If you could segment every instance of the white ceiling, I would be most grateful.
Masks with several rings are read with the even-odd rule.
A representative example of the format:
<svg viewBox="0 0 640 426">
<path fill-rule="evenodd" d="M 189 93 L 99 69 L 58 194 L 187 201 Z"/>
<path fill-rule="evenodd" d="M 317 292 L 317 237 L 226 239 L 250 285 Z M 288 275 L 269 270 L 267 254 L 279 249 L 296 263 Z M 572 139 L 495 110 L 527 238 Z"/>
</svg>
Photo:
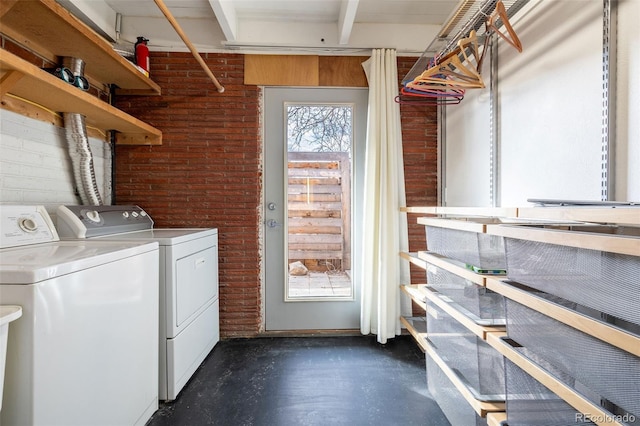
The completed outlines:
<svg viewBox="0 0 640 426">
<path fill-rule="evenodd" d="M 192 32 L 201 47 L 222 48 L 234 48 L 252 46 L 258 48 L 285 46 L 304 47 L 360 48 L 391 47 L 403 51 L 420 51 L 424 50 L 461 0 L 164 0 L 165 4 L 187 33 Z M 107 5 L 123 17 L 123 26 L 130 22 L 131 31 L 153 31 L 158 18 L 165 18 L 153 0 L 103 0 Z M 150 45 L 153 49 L 153 38 L 167 47 L 168 35 L 166 31 L 162 34 L 143 34 L 152 40 Z M 210 34 L 196 34 L 203 31 Z"/>
</svg>

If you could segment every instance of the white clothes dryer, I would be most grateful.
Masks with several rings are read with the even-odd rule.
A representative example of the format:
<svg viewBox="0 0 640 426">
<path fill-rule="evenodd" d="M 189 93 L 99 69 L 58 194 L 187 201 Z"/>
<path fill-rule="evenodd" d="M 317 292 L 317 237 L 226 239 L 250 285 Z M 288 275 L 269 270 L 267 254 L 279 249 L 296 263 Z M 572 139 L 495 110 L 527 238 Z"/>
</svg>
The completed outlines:
<svg viewBox="0 0 640 426">
<path fill-rule="evenodd" d="M 152 218 L 139 206 L 123 205 L 119 206 L 60 206 L 57 211 L 57 229 L 62 239 L 88 239 L 94 241 L 120 241 L 157 242 L 159 246 L 159 286 L 160 290 L 159 331 L 159 399 L 167 401 L 174 400 L 219 340 L 218 253 L 218 233 L 216 228 L 155 228 Z"/>
<path fill-rule="evenodd" d="M 144 425 L 158 408 L 158 335 L 158 244 L 139 241 L 60 241 L 49 215 L 42 206 L 15 206 L 1 205 L 0 210 L 1 225 L 0 240 L 0 299 L 2 303 L 22 306 L 23 316 L 11 324 L 8 338 L 5 383 L 0 423 L 5 425 Z"/>
</svg>

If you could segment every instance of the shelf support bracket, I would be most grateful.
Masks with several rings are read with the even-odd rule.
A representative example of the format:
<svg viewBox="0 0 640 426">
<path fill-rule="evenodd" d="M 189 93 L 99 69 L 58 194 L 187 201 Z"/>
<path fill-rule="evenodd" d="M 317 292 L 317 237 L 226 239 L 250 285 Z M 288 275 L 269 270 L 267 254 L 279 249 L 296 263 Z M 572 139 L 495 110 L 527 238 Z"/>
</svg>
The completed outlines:
<svg viewBox="0 0 640 426">
<path fill-rule="evenodd" d="M 617 0 L 603 0 L 603 41 L 602 64 L 603 75 L 602 114 L 601 172 L 601 201 L 615 200 L 615 177 L 616 125 L 615 121 L 616 113 L 616 89 L 617 35 Z"/>
<path fill-rule="evenodd" d="M 16 83 L 21 80 L 24 74 L 16 70 L 12 70 L 14 71 L 9 71 L 4 74 L 0 79 L 0 97 L 4 97 Z"/>
</svg>

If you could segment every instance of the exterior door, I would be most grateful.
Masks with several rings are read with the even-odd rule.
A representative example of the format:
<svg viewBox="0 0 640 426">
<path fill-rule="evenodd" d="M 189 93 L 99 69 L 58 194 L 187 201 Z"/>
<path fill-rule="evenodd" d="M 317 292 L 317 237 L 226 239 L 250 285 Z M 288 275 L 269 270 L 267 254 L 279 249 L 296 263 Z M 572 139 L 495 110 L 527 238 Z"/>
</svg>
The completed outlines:
<svg viewBox="0 0 640 426">
<path fill-rule="evenodd" d="M 287 330 L 360 329 L 360 251 L 363 181 L 368 89 L 298 88 L 265 88 L 264 97 L 265 137 L 264 156 L 265 194 L 264 219 L 265 300 L 266 330 Z"/>
</svg>

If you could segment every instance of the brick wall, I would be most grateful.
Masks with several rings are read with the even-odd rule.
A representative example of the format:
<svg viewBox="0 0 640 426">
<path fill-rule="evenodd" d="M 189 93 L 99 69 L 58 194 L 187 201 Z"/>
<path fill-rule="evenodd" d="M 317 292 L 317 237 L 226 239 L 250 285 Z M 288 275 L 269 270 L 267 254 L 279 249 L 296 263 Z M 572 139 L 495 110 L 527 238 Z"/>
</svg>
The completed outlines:
<svg viewBox="0 0 640 426">
<path fill-rule="evenodd" d="M 219 235 L 221 333 L 223 337 L 253 335 L 258 332 L 260 323 L 260 264 L 258 240 L 261 176 L 259 130 L 259 89 L 255 86 L 243 86 L 243 57 L 239 55 L 203 55 L 206 63 L 225 87 L 225 92 L 220 94 L 190 53 L 161 53 L 151 52 L 151 77 L 162 87 L 162 96 L 144 97 L 119 97 L 116 106 L 163 131 L 162 146 L 116 146 L 116 204 L 138 203 L 150 213 L 159 227 L 218 227 Z"/>
<path fill-rule="evenodd" d="M 222 95 L 218 92 L 189 53 L 151 52 L 151 77 L 162 87 L 162 97 L 119 97 L 116 106 L 163 131 L 163 146 L 117 146 L 116 151 L 116 204 L 138 203 L 148 211 L 160 227 L 217 227 L 219 231 L 221 333 L 222 337 L 251 336 L 260 332 L 261 317 L 259 235 L 260 223 L 258 214 L 261 197 L 261 160 L 259 87 L 243 85 L 243 55 L 205 54 L 204 59 L 226 89 Z M 434 107 L 401 105 L 408 205 L 434 204 L 436 199 L 436 116 Z M 415 226 L 415 218 L 409 217 L 411 250 L 422 248 L 425 243 L 424 228 Z M 399 58 L 399 77 L 403 76 L 414 63 L 415 58 Z M 412 270 L 412 279 L 416 282 L 424 281 L 424 271 Z"/>
<path fill-rule="evenodd" d="M 436 106 L 430 105 L 414 105 L 400 104 L 405 172 L 405 178 L 407 206 L 426 206 L 437 205 L 437 187 L 438 183 L 437 170 L 437 141 L 438 135 Z M 409 236 L 409 251 L 426 250 L 426 236 L 424 226 L 416 224 L 418 214 L 408 214 Z M 404 57 L 398 57 L 398 75 L 401 81 L 415 63 L 416 58 Z M 411 264 L 411 277 L 412 283 L 426 283 L 426 275 L 423 269 Z"/>
</svg>

